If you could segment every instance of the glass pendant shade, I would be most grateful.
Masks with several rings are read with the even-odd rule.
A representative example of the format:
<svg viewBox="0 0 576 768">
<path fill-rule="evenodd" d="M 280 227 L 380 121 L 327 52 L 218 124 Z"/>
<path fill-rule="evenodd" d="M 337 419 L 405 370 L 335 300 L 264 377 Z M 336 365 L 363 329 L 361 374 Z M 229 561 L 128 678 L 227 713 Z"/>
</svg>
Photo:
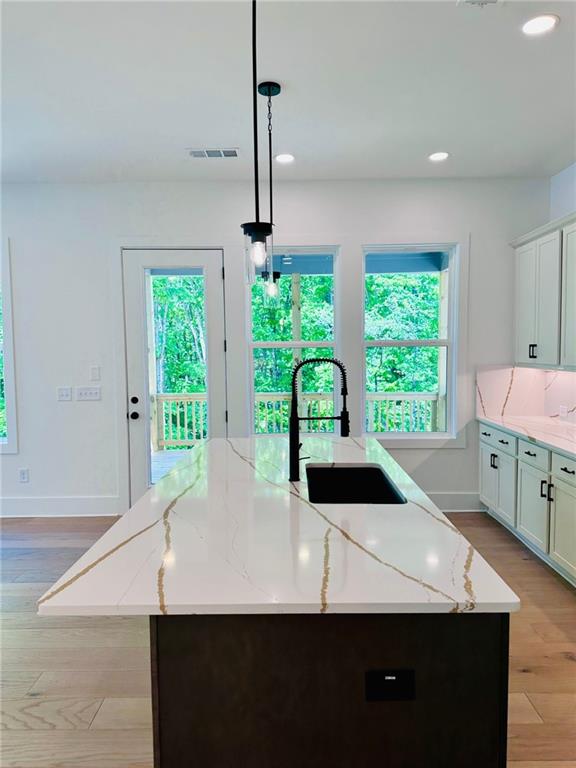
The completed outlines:
<svg viewBox="0 0 576 768">
<path fill-rule="evenodd" d="M 249 256 L 255 267 L 261 267 L 265 265 L 267 260 L 267 253 L 266 242 L 258 241 L 254 242 L 251 242 L 249 248 Z"/>
</svg>

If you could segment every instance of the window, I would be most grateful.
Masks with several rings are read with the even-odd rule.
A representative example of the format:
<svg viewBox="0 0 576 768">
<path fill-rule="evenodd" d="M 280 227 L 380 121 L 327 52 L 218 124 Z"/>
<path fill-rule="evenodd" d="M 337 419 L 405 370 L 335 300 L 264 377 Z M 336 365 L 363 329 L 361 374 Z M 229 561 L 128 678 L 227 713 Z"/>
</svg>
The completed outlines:
<svg viewBox="0 0 576 768">
<path fill-rule="evenodd" d="M 291 376 L 294 365 L 303 359 L 334 356 L 334 275 L 332 254 L 281 250 L 274 253 L 274 269 L 280 272 L 278 297 L 270 300 L 265 294 L 260 270 L 251 289 L 251 327 L 252 331 L 251 362 L 253 397 L 253 428 L 255 433 L 276 433 L 287 432 L 291 397 Z M 300 377 L 300 413 L 307 416 L 331 416 L 334 412 L 334 368 L 330 365 L 305 366 Z M 305 423 L 302 428 L 311 431 L 334 431 L 334 422 L 317 420 Z"/>
<path fill-rule="evenodd" d="M 11 284 L 9 251 L 7 247 L 2 252 L 0 279 L 0 453 L 17 453 L 17 448 L 15 393 L 13 362 Z"/>
<path fill-rule="evenodd" d="M 365 428 L 368 433 L 447 433 L 452 427 L 451 381 L 453 358 L 450 334 L 452 310 L 451 305 L 452 282 L 450 277 L 453 255 L 450 251 L 400 250 L 384 250 L 365 252 L 365 342 Z"/>
</svg>

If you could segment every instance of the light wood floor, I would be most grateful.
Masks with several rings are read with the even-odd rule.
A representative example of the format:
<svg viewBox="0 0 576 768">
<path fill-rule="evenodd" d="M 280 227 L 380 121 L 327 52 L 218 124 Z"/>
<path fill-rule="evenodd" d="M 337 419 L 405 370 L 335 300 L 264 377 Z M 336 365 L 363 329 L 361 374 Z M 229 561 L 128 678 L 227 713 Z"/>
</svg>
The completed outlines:
<svg viewBox="0 0 576 768">
<path fill-rule="evenodd" d="M 131 618 L 37 618 L 35 601 L 113 521 L 109 518 L 8 520 L 3 520 L 1 557 L 2 635 L 0 672 L 1 698 L 1 767 L 12 768 L 150 768 L 152 762 L 151 711 L 149 693 L 148 621 Z M 509 768 L 576 768 L 576 592 L 533 556 L 506 531 L 481 512 L 452 514 L 451 519 L 522 598 L 522 610 L 511 618 Z"/>
</svg>

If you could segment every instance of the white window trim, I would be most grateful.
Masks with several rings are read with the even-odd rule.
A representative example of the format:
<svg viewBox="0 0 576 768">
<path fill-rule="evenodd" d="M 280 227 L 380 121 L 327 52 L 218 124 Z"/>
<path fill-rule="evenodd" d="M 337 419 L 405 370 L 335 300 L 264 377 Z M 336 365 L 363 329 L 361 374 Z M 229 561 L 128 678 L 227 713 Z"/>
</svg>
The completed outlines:
<svg viewBox="0 0 576 768">
<path fill-rule="evenodd" d="M 11 263 L 11 244 L 9 239 L 5 242 L 1 257 L 0 278 L 2 290 L 4 337 L 4 380 L 6 411 L 7 438 L 0 438 L 0 454 L 18 454 L 18 442 L 15 373 L 14 368 L 13 319 L 12 288 Z"/>
<path fill-rule="evenodd" d="M 332 256 L 334 291 L 334 339 L 330 341 L 302 341 L 258 342 L 253 340 L 252 310 L 252 285 L 248 284 L 246 288 L 248 357 L 249 387 L 249 434 L 253 436 L 262 436 L 254 431 L 255 409 L 254 362 L 254 349 L 282 349 L 331 349 L 335 357 L 338 357 L 338 319 L 337 292 L 338 246 L 301 246 L 283 247 L 275 244 L 274 251 L 280 255 L 301 255 L 328 254 Z M 339 390 L 335 385 L 334 390 L 334 407 L 336 413 L 340 406 L 340 397 Z"/>
<path fill-rule="evenodd" d="M 454 448 L 466 446 L 464 430 L 457 432 L 459 396 L 457 385 L 459 336 L 460 276 L 461 251 L 459 243 L 420 243 L 412 245 L 389 244 L 385 245 L 365 245 L 362 249 L 362 344 L 362 378 L 361 411 L 364 424 L 366 408 L 366 349 L 373 346 L 390 347 L 430 346 L 447 348 L 447 356 L 447 426 L 446 432 L 367 432 L 367 436 L 374 437 L 388 448 L 433 448 L 446 446 Z M 424 251 L 443 251 L 449 253 L 448 314 L 448 338 L 429 340 L 366 340 L 365 335 L 365 298 L 366 254 L 372 252 L 400 252 L 411 253 Z"/>
</svg>

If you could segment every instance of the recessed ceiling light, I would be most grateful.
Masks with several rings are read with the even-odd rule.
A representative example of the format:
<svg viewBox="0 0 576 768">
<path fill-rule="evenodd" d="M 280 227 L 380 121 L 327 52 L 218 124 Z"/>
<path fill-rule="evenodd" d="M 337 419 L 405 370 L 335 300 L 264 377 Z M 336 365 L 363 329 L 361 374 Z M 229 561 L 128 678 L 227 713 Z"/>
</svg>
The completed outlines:
<svg viewBox="0 0 576 768">
<path fill-rule="evenodd" d="M 279 154 L 275 156 L 275 159 L 278 163 L 283 164 L 289 164 L 293 162 L 294 162 L 295 158 L 292 154 L 285 153 L 283 154 Z"/>
<path fill-rule="evenodd" d="M 436 152 L 429 155 L 428 159 L 432 162 L 442 162 L 448 159 L 450 153 L 443 151 L 439 152 Z"/>
<path fill-rule="evenodd" d="M 560 20 L 558 16 L 553 14 L 547 14 L 534 17 L 526 22 L 522 27 L 523 33 L 528 36 L 537 36 L 548 32 L 552 30 L 556 27 Z"/>
</svg>

